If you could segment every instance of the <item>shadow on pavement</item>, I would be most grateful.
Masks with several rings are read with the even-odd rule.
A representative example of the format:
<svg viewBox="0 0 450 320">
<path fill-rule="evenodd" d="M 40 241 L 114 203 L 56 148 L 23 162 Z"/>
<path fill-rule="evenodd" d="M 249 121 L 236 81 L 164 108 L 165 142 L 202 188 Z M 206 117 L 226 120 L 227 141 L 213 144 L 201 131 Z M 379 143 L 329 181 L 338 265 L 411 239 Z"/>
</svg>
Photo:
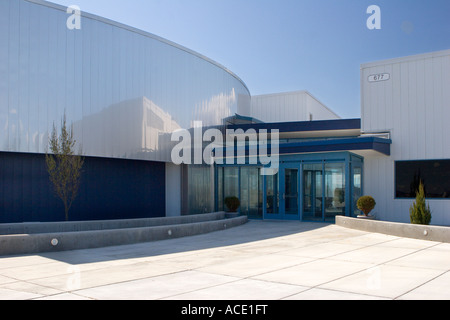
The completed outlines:
<svg viewBox="0 0 450 320">
<path fill-rule="evenodd" d="M 115 260 L 139 258 L 152 257 L 163 255 L 196 251 L 215 248 L 221 248 L 267 240 L 315 230 L 326 227 L 330 225 L 325 223 L 302 222 L 270 221 L 250 220 L 247 224 L 230 229 L 189 237 L 128 245 L 100 248 L 38 254 L 40 256 L 74 265 L 102 262 Z"/>
</svg>

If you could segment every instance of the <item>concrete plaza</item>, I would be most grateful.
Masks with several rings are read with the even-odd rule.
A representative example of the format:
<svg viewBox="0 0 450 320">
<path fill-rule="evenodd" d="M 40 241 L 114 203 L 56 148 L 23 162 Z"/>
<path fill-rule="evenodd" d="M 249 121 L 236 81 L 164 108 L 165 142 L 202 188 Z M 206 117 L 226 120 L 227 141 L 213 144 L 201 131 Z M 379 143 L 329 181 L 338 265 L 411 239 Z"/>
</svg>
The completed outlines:
<svg viewBox="0 0 450 320">
<path fill-rule="evenodd" d="M 445 300 L 450 299 L 450 244 L 405 238 L 359 231 L 333 225 L 314 223 L 251 221 L 245 225 L 230 229 L 192 237 L 132 245 L 22 256 L 0 257 L 0 299 L 15 300 L 37 299 L 154 300 L 275 300 L 291 299 L 298 300 L 325 300 L 432 299 Z"/>
</svg>

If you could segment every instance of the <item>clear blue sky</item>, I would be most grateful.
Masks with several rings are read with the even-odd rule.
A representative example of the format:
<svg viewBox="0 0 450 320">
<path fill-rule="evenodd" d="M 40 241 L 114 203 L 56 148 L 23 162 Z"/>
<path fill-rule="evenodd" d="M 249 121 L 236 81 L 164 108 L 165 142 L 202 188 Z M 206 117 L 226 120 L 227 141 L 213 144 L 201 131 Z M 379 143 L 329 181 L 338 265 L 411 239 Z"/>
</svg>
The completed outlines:
<svg viewBox="0 0 450 320">
<path fill-rule="evenodd" d="M 78 5 L 82 10 L 132 26 L 168 39 L 200 53 L 220 63 L 238 75 L 248 86 L 252 95 L 299 90 L 307 90 L 345 119 L 360 117 L 360 67 L 362 63 L 446 49 L 450 49 L 450 0 L 207 0 L 51 0 L 64 6 Z M 366 11 L 370 5 L 378 5 L 381 9 L 381 30 L 369 30 L 365 24 L 369 16 Z"/>
</svg>

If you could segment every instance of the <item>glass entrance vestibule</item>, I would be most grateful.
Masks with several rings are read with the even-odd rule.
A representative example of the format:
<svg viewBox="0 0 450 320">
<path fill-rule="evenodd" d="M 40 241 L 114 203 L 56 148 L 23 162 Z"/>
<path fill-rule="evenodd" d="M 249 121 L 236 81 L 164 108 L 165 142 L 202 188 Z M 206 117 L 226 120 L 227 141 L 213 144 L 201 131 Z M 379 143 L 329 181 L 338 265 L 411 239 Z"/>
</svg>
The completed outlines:
<svg viewBox="0 0 450 320">
<path fill-rule="evenodd" d="M 240 213 L 250 218 L 313 221 L 333 222 L 337 215 L 352 216 L 359 214 L 355 203 L 362 194 L 363 164 L 363 158 L 349 152 L 338 152 L 334 153 L 287 155 L 280 157 L 280 163 L 278 173 L 271 176 L 261 176 L 261 166 L 216 166 L 216 209 L 227 211 L 224 202 L 225 197 L 235 196 L 239 198 L 241 202 Z"/>
</svg>

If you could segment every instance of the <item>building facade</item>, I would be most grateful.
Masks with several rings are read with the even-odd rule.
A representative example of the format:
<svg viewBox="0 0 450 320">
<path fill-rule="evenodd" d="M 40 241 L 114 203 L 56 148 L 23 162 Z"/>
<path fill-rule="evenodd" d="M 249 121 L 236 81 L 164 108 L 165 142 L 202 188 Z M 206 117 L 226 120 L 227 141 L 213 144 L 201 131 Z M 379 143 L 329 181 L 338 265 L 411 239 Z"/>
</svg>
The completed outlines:
<svg viewBox="0 0 450 320">
<path fill-rule="evenodd" d="M 450 148 L 445 120 L 450 117 L 450 50 L 422 55 L 366 64 L 361 66 L 362 114 L 360 119 L 342 119 L 307 91 L 301 91 L 252 96 L 242 80 L 220 64 L 191 50 L 154 35 L 93 15 L 81 12 L 81 27 L 73 29 L 67 27 L 67 8 L 40 0 L 2 0 L 0 4 L 0 41 L 5 49 L 0 50 L 0 223 L 11 222 L 58 221 L 64 219 L 64 211 L 51 186 L 45 164 L 49 136 L 54 124 L 57 128 L 65 114 L 86 160 L 83 170 L 81 188 L 70 214 L 72 220 L 127 219 L 195 214 L 226 210 L 224 198 L 235 195 L 241 202 L 240 213 L 256 219 L 266 219 L 332 222 L 337 215 L 354 216 L 359 214 L 355 201 L 362 195 L 372 195 L 378 203 L 374 213 L 381 220 L 409 222 L 409 210 L 418 180 L 424 182 L 433 213 L 433 224 L 450 225 Z M 182 154 L 184 161 L 174 162 L 174 152 L 182 142 L 174 137 L 192 136 Z M 261 154 L 272 160 L 267 164 Z M 205 160 L 204 156 L 210 156 L 212 163 Z"/>
<path fill-rule="evenodd" d="M 58 128 L 65 113 L 68 123 L 72 123 L 75 137 L 87 159 L 79 196 L 71 212 L 71 219 L 131 218 L 161 216 L 180 212 L 181 204 L 165 196 L 166 189 L 181 196 L 181 183 L 173 177 L 181 174 L 181 168 L 170 165 L 170 133 L 181 128 L 191 128 L 194 121 L 200 121 L 206 126 L 221 125 L 222 119 L 238 113 L 250 113 L 250 93 L 246 86 L 236 75 L 212 60 L 181 46 L 151 34 L 96 16 L 82 12 L 80 29 L 69 29 L 67 8 L 40 0 L 1 0 L 0 5 L 0 147 L 1 174 L 0 179 L 0 222 L 45 221 L 58 219 L 61 208 L 49 184 L 45 168 L 44 157 L 54 123 Z M 94 192 L 91 181 L 97 185 Z M 137 182 L 132 186 L 133 176 Z"/>
<path fill-rule="evenodd" d="M 362 131 L 368 133 L 389 133 L 392 140 L 392 152 L 390 157 L 371 156 L 365 158 L 365 191 L 377 199 L 376 211 L 380 219 L 401 222 L 409 222 L 409 209 L 415 197 L 415 190 L 419 181 L 423 182 L 432 213 L 432 223 L 439 225 L 450 225 L 450 138 L 450 128 L 446 122 L 450 117 L 450 50 L 436 52 L 364 64 L 361 68 L 362 112 Z"/>
</svg>

